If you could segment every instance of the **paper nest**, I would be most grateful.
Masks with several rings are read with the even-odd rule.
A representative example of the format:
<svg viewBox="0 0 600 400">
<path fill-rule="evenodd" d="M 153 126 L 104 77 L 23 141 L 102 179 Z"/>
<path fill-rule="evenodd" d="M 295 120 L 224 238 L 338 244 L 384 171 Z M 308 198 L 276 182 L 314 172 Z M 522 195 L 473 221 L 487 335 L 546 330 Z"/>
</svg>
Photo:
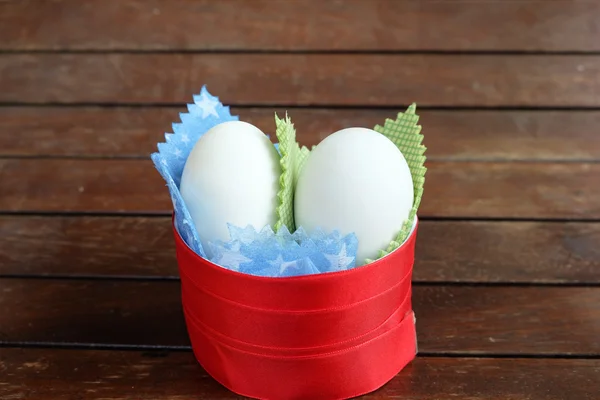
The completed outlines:
<svg viewBox="0 0 600 400">
<path fill-rule="evenodd" d="M 231 241 L 210 243 L 214 254 L 212 261 L 227 268 L 241 272 L 264 276 L 292 276 L 337 271 L 354 267 L 357 243 L 354 233 L 343 236 L 338 232 L 326 233 L 320 231 L 308 236 L 302 229 L 296 230 L 293 214 L 294 189 L 301 169 L 310 152 L 306 147 L 300 147 L 297 142 L 295 129 L 287 114 L 283 120 L 275 114 L 276 134 L 279 143 L 275 145 L 280 155 L 281 172 L 277 197 L 276 222 L 273 230 L 269 226 L 257 231 L 249 227 L 243 228 L 230 226 Z M 211 128 L 223 122 L 239 120 L 239 116 L 231 115 L 228 107 L 223 105 L 216 97 L 211 95 L 204 86 L 199 94 L 193 96 L 194 103 L 187 106 L 188 113 L 180 113 L 181 122 L 172 124 L 173 133 L 165 133 L 165 142 L 158 143 L 158 152 L 151 155 L 154 164 L 166 182 L 173 203 L 175 227 L 186 244 L 200 256 L 206 258 L 206 254 L 199 239 L 194 223 L 179 191 L 180 179 L 188 156 L 198 139 Z M 386 249 L 380 250 L 379 257 L 383 257 L 398 248 L 410 234 L 422 196 L 426 169 L 424 165 L 426 149 L 422 142 L 421 126 L 417 125 L 416 105 L 412 104 L 405 113 L 399 113 L 396 120 L 387 119 L 382 127 L 377 125 L 374 129 L 392 140 L 404 155 L 410 168 L 414 186 L 414 202 L 408 218 L 402 226 L 397 236 Z"/>
</svg>

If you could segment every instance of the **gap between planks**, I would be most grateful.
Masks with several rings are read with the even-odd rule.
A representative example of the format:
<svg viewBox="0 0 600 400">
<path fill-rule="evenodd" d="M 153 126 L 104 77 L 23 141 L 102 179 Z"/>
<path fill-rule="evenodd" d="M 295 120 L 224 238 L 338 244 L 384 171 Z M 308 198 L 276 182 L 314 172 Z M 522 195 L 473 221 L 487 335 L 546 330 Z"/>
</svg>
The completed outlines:
<svg viewBox="0 0 600 400">
<path fill-rule="evenodd" d="M 517 50 L 418 50 L 374 50 L 370 49 L 352 50 L 316 50 L 270 49 L 200 49 L 196 50 L 190 49 L 87 49 L 64 49 L 0 49 L 0 55 L 51 55 L 55 54 L 78 55 L 116 54 L 131 55 L 175 55 L 182 54 L 186 55 L 221 54 L 246 55 L 322 55 L 326 54 L 337 55 L 437 55 L 460 56 L 556 56 L 600 56 L 600 51 L 596 50 Z"/>
<path fill-rule="evenodd" d="M 537 159 L 517 158 L 513 159 L 491 158 L 464 158 L 442 157 L 431 156 L 427 158 L 428 161 L 439 162 L 466 163 L 491 163 L 495 164 L 508 163 L 520 163 L 529 164 L 544 163 L 567 164 L 595 164 L 600 163 L 600 159 L 571 159 L 551 158 Z M 150 160 L 150 156 L 122 155 L 109 156 L 95 155 L 50 155 L 6 154 L 0 154 L 0 160 L 82 160 L 99 161 L 104 160 L 108 161 L 115 160 Z"/>
<path fill-rule="evenodd" d="M 70 350 L 124 351 L 133 352 L 144 351 L 158 355 L 173 352 L 181 352 L 185 353 L 192 352 L 192 346 L 172 346 L 150 345 L 108 344 L 97 343 L 55 342 L 38 342 L 0 341 L 0 349 L 4 348 L 9 349 L 47 349 Z M 500 353 L 496 354 L 492 353 L 466 352 L 433 352 L 419 351 L 417 358 L 460 358 L 483 359 L 520 359 L 524 360 L 531 359 L 586 360 L 595 360 L 600 359 L 600 354 L 556 354 Z"/>
<path fill-rule="evenodd" d="M 412 287 L 432 287 L 436 286 L 441 287 L 520 287 L 524 288 L 539 287 L 568 288 L 600 288 L 600 282 L 523 282 L 501 281 L 488 282 L 482 281 L 442 281 L 413 280 Z M 100 275 L 78 274 L 33 274 L 0 274 L 0 279 L 33 280 L 84 281 L 126 281 L 141 282 L 180 281 L 179 275 L 169 276 L 126 275 Z"/>
<path fill-rule="evenodd" d="M 5 210 L 0 210 L 0 217 L 4 216 L 17 217 L 70 218 L 90 217 L 105 218 L 155 218 L 160 219 L 168 217 L 170 219 L 172 215 L 172 211 L 142 212 L 96 211 L 74 211 L 70 210 L 60 211 L 34 210 L 23 211 Z M 540 222 L 555 223 L 559 224 L 564 223 L 589 223 L 591 224 L 600 222 L 600 218 L 591 217 L 589 218 L 572 218 L 516 217 L 470 216 L 466 215 L 464 216 L 419 216 L 419 221 L 434 221 L 481 222 Z"/>
</svg>

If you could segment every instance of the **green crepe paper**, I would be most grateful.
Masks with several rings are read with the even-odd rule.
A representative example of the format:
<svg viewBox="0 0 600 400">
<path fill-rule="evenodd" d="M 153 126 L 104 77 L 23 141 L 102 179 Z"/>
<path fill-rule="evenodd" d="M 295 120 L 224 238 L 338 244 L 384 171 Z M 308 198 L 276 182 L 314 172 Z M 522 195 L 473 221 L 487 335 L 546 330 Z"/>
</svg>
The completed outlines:
<svg viewBox="0 0 600 400">
<path fill-rule="evenodd" d="M 294 192 L 300 171 L 304 164 L 310 151 L 305 147 L 300 148 L 296 140 L 296 131 L 289 117 L 286 115 L 285 119 L 280 119 L 275 113 L 276 130 L 276 134 L 279 144 L 281 172 L 279 180 L 279 190 L 277 194 L 278 204 L 276 209 L 277 221 L 275 225 L 275 230 L 278 231 L 284 224 L 290 232 L 295 232 L 294 213 L 293 209 L 294 201 Z"/>
<path fill-rule="evenodd" d="M 384 135 L 392 141 L 402 153 L 406 160 L 410 169 L 414 187 L 414 197 L 413 206 L 409 213 L 408 219 L 403 224 L 400 231 L 395 239 L 389 245 L 385 250 L 380 250 L 378 256 L 380 258 L 388 254 L 398 248 L 408 237 L 412 228 L 416 214 L 422 198 L 426 169 L 424 165 L 426 159 L 425 155 L 426 147 L 422 144 L 423 136 L 421 133 L 421 126 L 417 125 L 419 117 L 416 113 L 416 104 L 412 103 L 405 113 L 399 113 L 396 120 L 386 119 L 384 126 L 376 125 L 374 130 Z M 373 260 L 367 260 L 368 263 Z"/>
</svg>

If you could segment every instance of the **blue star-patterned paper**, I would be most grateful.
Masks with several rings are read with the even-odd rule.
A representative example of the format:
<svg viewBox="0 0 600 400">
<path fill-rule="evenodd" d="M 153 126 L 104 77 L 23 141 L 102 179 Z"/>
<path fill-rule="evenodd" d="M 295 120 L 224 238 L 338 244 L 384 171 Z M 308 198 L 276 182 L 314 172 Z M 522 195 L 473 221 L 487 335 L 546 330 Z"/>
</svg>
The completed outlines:
<svg viewBox="0 0 600 400">
<path fill-rule="evenodd" d="M 165 180 L 173 203 L 175 218 L 175 226 L 185 243 L 194 251 L 202 257 L 206 256 L 193 222 L 184 202 L 179 190 L 180 181 L 185 163 L 193 147 L 200 137 L 213 127 L 223 122 L 239 120 L 239 116 L 230 115 L 229 107 L 224 105 L 203 86 L 199 95 L 193 95 L 194 103 L 187 105 L 188 113 L 180 113 L 180 123 L 172 123 L 173 133 L 165 133 L 165 142 L 158 144 L 158 152 L 150 155 L 156 167 Z"/>
<path fill-rule="evenodd" d="M 343 236 L 338 232 L 326 233 L 319 230 L 310 235 L 300 228 L 292 235 L 284 225 L 276 233 L 268 226 L 257 232 L 251 225 L 244 228 L 229 225 L 230 241 L 226 242 L 219 241 L 209 242 L 213 255 L 210 261 L 229 269 L 248 274 L 272 277 L 282 277 L 342 271 L 355 267 L 358 241 L 354 233 Z"/>
<path fill-rule="evenodd" d="M 326 233 L 318 230 L 309 236 L 302 228 L 291 234 L 284 225 L 276 234 L 270 226 L 257 231 L 251 226 L 244 228 L 229 226 L 231 241 L 209 243 L 213 256 L 210 261 L 227 268 L 243 273 L 261 276 L 280 277 L 304 275 L 340 271 L 355 267 L 358 240 L 354 234 L 342 236 L 339 232 Z M 151 158 L 159 172 L 165 180 L 173 203 L 175 227 L 186 244 L 196 253 L 202 257 L 208 259 L 200 241 L 196 228 L 179 190 L 180 181 L 186 161 L 194 145 L 211 128 L 223 122 L 239 120 L 238 116 L 231 115 L 228 107 L 223 105 L 216 97 L 211 95 L 204 85 L 199 95 L 193 95 L 194 103 L 187 106 L 188 112 L 179 114 L 181 122 L 172 124 L 173 133 L 165 133 L 165 142 L 158 143 L 158 152 L 152 154 Z"/>
</svg>

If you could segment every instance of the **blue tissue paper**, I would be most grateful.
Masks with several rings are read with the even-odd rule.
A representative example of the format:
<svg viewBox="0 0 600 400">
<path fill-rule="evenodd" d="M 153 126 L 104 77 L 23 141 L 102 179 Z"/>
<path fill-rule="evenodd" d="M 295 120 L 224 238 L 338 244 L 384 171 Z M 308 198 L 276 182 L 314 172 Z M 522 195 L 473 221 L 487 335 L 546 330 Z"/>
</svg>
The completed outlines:
<svg viewBox="0 0 600 400">
<path fill-rule="evenodd" d="M 165 133 L 165 142 L 158 144 L 158 152 L 152 154 L 151 158 L 159 172 L 165 180 L 173 203 L 175 218 L 175 226 L 185 243 L 195 252 L 205 258 L 205 254 L 194 224 L 184 202 L 179 190 L 180 181 L 185 163 L 193 147 L 199 138 L 213 127 L 223 122 L 239 120 L 238 116 L 230 115 L 229 106 L 225 106 L 203 86 L 200 93 L 193 96 L 194 103 L 187 105 L 188 113 L 180 113 L 181 123 L 174 123 L 172 127 L 174 133 Z"/>
<path fill-rule="evenodd" d="M 240 272 L 259 276 L 278 277 L 293 276 L 342 271 L 355 267 L 358 241 L 354 233 L 343 236 L 337 231 L 330 233 L 319 231 L 309 235 L 301 228 L 292 234 L 284 226 L 276 233 L 268 226 L 257 232 L 251 225 L 244 228 L 229 225 L 230 241 L 226 242 L 219 241 L 209 242 L 213 255 L 210 261 L 229 269 Z"/>
</svg>

